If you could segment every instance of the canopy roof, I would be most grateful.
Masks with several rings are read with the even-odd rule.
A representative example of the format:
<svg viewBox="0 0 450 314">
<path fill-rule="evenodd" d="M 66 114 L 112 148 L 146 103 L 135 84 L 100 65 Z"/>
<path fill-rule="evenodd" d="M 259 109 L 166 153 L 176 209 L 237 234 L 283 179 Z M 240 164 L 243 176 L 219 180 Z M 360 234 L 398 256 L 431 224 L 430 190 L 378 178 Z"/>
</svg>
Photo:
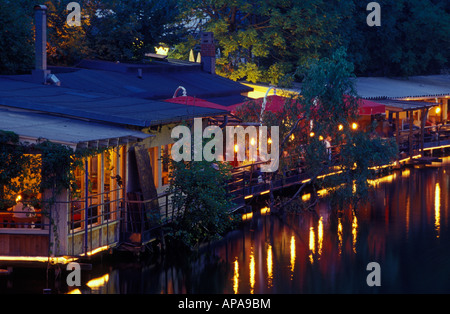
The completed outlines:
<svg viewBox="0 0 450 314">
<path fill-rule="evenodd" d="M 384 104 L 364 99 L 360 99 L 359 102 L 360 106 L 359 107 L 359 115 L 366 115 L 385 114 L 386 107 Z M 279 112 L 283 109 L 285 102 L 289 100 L 291 101 L 295 101 L 294 99 L 290 98 L 283 97 L 278 95 L 271 95 L 266 97 L 266 110 L 274 112 Z M 245 102 L 240 103 L 233 106 L 231 106 L 233 110 L 242 105 L 252 101 L 256 102 L 258 105 L 262 105 L 264 98 L 259 98 L 257 99 L 249 100 Z"/>
<path fill-rule="evenodd" d="M 230 106 L 225 106 L 208 101 L 203 99 L 190 96 L 178 96 L 180 97 L 170 98 L 163 101 L 167 102 L 186 105 L 190 106 L 194 106 L 206 108 L 211 108 L 223 110 L 230 110 Z"/>
<path fill-rule="evenodd" d="M 391 111 L 408 111 L 419 110 L 439 105 L 437 103 L 433 103 L 422 101 L 397 100 L 389 99 L 384 99 L 382 100 L 377 100 L 377 102 L 379 102 L 385 105 L 386 106 L 386 110 Z"/>
<path fill-rule="evenodd" d="M 137 142 L 153 135 L 147 134 L 122 127 L 84 121 L 76 119 L 66 118 L 37 113 L 12 111 L 4 109 L 0 109 L 0 130 L 7 131 L 11 131 L 19 135 L 20 141 L 32 143 L 42 139 L 46 139 L 52 142 L 63 144 L 71 147 L 75 149 L 91 147 L 112 147 L 131 142 Z"/>
</svg>

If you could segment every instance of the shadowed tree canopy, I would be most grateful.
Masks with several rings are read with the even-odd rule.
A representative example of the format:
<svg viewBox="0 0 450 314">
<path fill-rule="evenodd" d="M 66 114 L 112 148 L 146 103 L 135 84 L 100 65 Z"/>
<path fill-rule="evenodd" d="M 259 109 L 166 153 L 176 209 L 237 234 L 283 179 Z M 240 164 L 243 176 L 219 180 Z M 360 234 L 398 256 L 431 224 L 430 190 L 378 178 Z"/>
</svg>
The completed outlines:
<svg viewBox="0 0 450 314">
<path fill-rule="evenodd" d="M 349 61 L 355 65 L 355 74 L 359 76 L 383 75 L 390 76 L 402 76 L 440 73 L 449 67 L 450 52 L 450 3 L 445 0 L 380 0 L 381 14 L 381 26 L 369 27 L 366 22 L 368 1 L 346 0 L 274 0 L 266 1 L 244 0 L 196 0 L 192 1 L 158 0 L 79 0 L 81 11 L 81 27 L 69 27 L 66 23 L 68 12 L 65 7 L 72 0 L 43 0 L 48 7 L 48 62 L 54 65 L 72 65 L 82 58 L 97 58 L 106 60 L 141 61 L 146 52 L 154 52 L 154 46 L 161 42 L 176 48 L 172 56 L 182 58 L 198 43 L 198 31 L 213 31 L 220 53 L 216 68 L 219 74 L 234 80 L 246 80 L 254 82 L 266 82 L 280 86 L 289 84 L 294 80 L 302 80 L 305 74 L 304 70 L 308 60 L 329 57 L 333 51 L 342 46 L 347 49 Z M 0 16 L 0 74 L 24 73 L 33 67 L 33 8 L 36 2 L 31 0 L 0 0 L 1 9 Z"/>
<path fill-rule="evenodd" d="M 67 17 L 71 12 L 66 9 L 71 0 L 45 0 L 41 2 L 48 7 L 47 18 L 48 29 L 47 48 L 48 64 L 70 66 L 75 64 L 83 58 L 95 58 L 113 61 L 141 61 L 144 57 L 145 53 L 154 52 L 154 47 L 161 42 L 172 45 L 184 34 L 180 22 L 177 1 L 173 0 L 135 0 L 131 1 L 119 0 L 79 0 L 81 11 L 81 26 L 73 27 L 66 25 Z M 0 48 L 0 74 L 15 74 L 30 71 L 34 66 L 34 7 L 37 2 L 30 0 L 20 0 L 16 1 L 0 0 L 1 9 L 0 16 L 0 40 L 2 44 Z"/>
<path fill-rule="evenodd" d="M 435 74 L 439 74 L 442 69 L 448 69 L 450 65 L 450 2 L 445 0 L 400 0 L 396 1 L 386 0 L 377 1 L 381 8 L 381 27 L 369 27 L 366 23 L 366 18 L 369 11 L 366 11 L 367 1 L 348 1 L 349 10 L 342 11 L 339 31 L 342 44 L 348 48 L 349 57 L 355 65 L 355 74 L 359 76 L 401 76 Z"/>
<path fill-rule="evenodd" d="M 330 1 L 314 0 L 299 1 L 279 0 L 266 1 L 242 0 L 229 1 L 221 0 L 197 1 L 181 1 L 186 8 L 182 11 L 189 16 L 199 18 L 201 30 L 214 32 L 220 54 L 217 63 L 217 73 L 234 80 L 243 79 L 254 82 L 266 82 L 278 85 L 289 83 L 294 79 L 302 80 L 305 74 L 303 70 L 308 60 L 330 56 L 331 52 L 342 46 L 347 49 L 349 61 L 353 62 L 357 76 L 386 75 L 396 75 L 401 76 L 439 73 L 441 69 L 449 68 L 450 52 L 450 4 L 444 0 L 383 0 L 377 1 L 381 7 L 381 27 L 369 27 L 365 21 L 370 11 L 365 10 L 369 1 L 345 0 L 334 0 Z"/>
</svg>

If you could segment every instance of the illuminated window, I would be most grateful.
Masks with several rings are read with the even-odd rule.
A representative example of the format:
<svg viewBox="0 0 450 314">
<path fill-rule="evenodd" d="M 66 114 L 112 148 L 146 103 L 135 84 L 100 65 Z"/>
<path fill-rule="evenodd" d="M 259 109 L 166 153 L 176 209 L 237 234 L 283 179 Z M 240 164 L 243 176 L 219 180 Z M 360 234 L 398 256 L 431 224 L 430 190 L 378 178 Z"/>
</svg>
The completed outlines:
<svg viewBox="0 0 450 314">
<path fill-rule="evenodd" d="M 120 208 L 120 204 L 123 203 L 123 191 L 125 174 L 124 169 L 125 150 L 123 147 L 108 150 L 101 154 L 87 158 L 88 180 L 86 186 L 86 176 L 83 168 L 76 169 L 75 174 L 76 190 L 72 192 L 71 199 L 71 209 L 69 219 L 72 229 L 83 228 L 85 220 L 87 206 L 88 224 L 91 225 L 100 224 L 109 220 L 114 220 L 118 217 L 117 212 Z"/>
<path fill-rule="evenodd" d="M 162 186 L 169 184 L 169 173 L 170 175 L 169 163 L 168 161 L 170 156 L 170 152 L 173 145 L 174 144 L 168 144 L 170 145 L 165 145 L 161 146 L 161 178 Z"/>
</svg>

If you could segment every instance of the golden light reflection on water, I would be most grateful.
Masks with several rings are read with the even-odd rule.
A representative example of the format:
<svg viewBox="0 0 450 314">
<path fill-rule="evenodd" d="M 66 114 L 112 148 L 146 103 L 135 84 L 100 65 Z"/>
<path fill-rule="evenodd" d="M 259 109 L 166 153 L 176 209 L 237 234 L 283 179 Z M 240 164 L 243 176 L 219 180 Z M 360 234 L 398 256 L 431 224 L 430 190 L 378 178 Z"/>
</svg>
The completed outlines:
<svg viewBox="0 0 450 314">
<path fill-rule="evenodd" d="M 343 238 L 343 231 L 342 220 L 339 216 L 338 221 L 338 226 L 337 230 L 338 240 L 338 252 L 340 256 L 342 252 Z"/>
<path fill-rule="evenodd" d="M 435 229 L 437 233 L 436 237 L 439 238 L 440 234 L 440 206 L 441 208 L 440 199 L 440 187 L 439 183 L 436 183 L 435 188 L 435 207 L 434 205 L 435 213 Z"/>
<path fill-rule="evenodd" d="M 295 237 L 293 236 L 291 236 L 290 241 L 290 263 L 291 277 L 291 281 L 293 278 L 294 270 L 296 255 L 296 250 Z"/>
<path fill-rule="evenodd" d="M 252 294 L 254 293 L 255 281 L 255 259 L 253 247 L 251 249 L 250 256 L 249 269 L 250 293 Z"/>
<path fill-rule="evenodd" d="M 236 295 L 238 293 L 239 283 L 239 266 L 238 257 L 235 257 L 234 264 L 233 284 L 233 290 Z"/>
<path fill-rule="evenodd" d="M 318 249 L 319 259 L 322 253 L 323 241 L 323 217 L 321 216 L 318 223 Z"/>
<path fill-rule="evenodd" d="M 272 245 L 270 244 L 268 244 L 267 251 L 267 278 L 268 282 L 267 285 L 269 288 L 273 286 L 273 260 L 272 249 Z"/>
<path fill-rule="evenodd" d="M 440 186 L 446 187 L 450 178 L 444 171 L 436 174 L 428 170 L 427 176 L 412 168 L 369 182 L 375 185 L 379 191 L 370 203 L 359 206 L 355 211 L 351 208 L 338 209 L 321 200 L 313 214 L 305 213 L 293 216 L 285 223 L 272 218 L 267 207 L 259 206 L 252 218 L 254 222 L 261 222 L 261 224 L 252 224 L 244 239 L 244 245 L 240 249 L 246 251 L 242 256 L 233 251 L 231 262 L 227 291 L 238 293 L 258 293 L 262 292 L 275 293 L 297 287 L 299 291 L 310 291 L 302 286 L 311 271 L 327 272 L 339 263 L 349 261 L 345 257 L 369 253 L 381 259 L 386 255 L 386 244 L 399 236 L 401 241 L 405 240 L 405 229 L 409 239 L 414 239 L 416 229 L 422 227 L 426 216 L 429 226 L 428 230 L 434 239 L 439 238 L 442 242 L 447 226 L 447 199 L 448 191 Z M 301 199 L 307 201 L 311 199 L 311 194 L 305 194 Z M 239 264 L 238 259 L 234 260 L 234 256 L 239 256 Z M 263 228 L 260 233 L 258 228 Z"/>
<path fill-rule="evenodd" d="M 358 230 L 358 221 L 356 215 L 353 216 L 352 227 L 352 248 L 354 253 L 356 253 L 357 234 Z"/>
<path fill-rule="evenodd" d="M 312 227 L 310 227 L 309 238 L 309 247 L 310 253 L 309 257 L 311 264 L 314 262 L 314 258 L 313 255 L 315 252 L 315 239 L 314 228 Z"/>
</svg>

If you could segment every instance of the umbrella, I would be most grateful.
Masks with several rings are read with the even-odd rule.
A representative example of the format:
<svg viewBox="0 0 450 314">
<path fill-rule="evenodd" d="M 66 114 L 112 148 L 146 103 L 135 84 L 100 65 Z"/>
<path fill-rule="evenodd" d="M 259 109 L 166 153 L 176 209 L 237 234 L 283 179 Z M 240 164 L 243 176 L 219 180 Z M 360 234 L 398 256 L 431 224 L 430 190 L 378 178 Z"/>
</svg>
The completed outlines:
<svg viewBox="0 0 450 314">
<path fill-rule="evenodd" d="M 169 102 L 174 103 L 183 104 L 191 106 L 202 107 L 210 108 L 219 109 L 230 111 L 230 107 L 225 106 L 210 102 L 206 100 L 190 96 L 178 96 L 180 97 L 176 97 L 164 100 L 165 102 Z"/>
</svg>

